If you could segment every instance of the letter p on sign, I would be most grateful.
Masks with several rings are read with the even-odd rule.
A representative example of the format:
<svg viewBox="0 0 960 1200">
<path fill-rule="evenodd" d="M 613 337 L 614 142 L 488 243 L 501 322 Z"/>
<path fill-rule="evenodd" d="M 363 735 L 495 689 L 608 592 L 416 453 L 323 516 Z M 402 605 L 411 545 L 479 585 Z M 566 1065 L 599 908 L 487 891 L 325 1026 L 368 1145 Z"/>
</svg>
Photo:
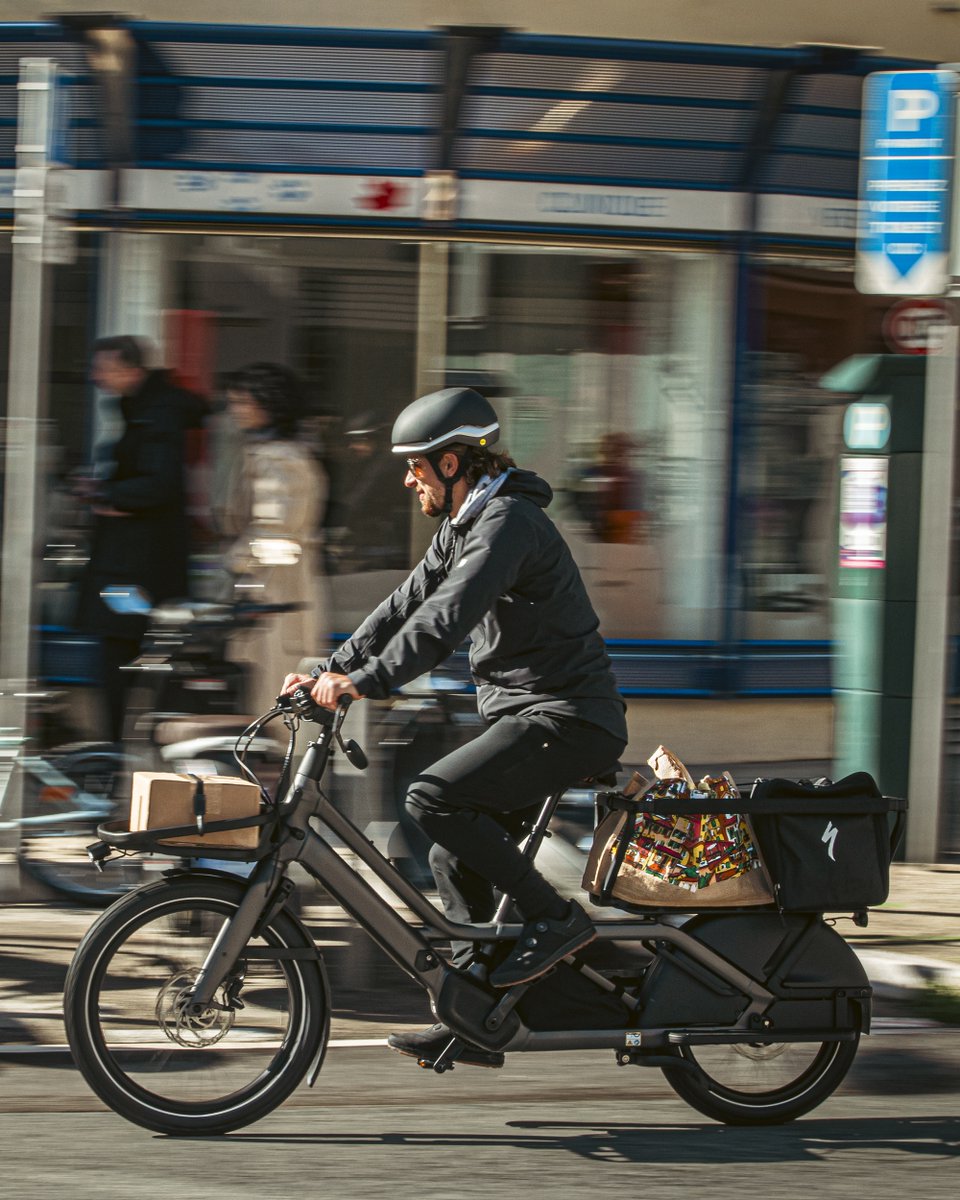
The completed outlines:
<svg viewBox="0 0 960 1200">
<path fill-rule="evenodd" d="M 918 130 L 920 122 L 934 116 L 939 108 L 939 97 L 936 92 L 924 89 L 899 89 L 890 91 L 888 101 L 887 126 L 890 131 L 903 132 L 914 132 Z"/>
</svg>

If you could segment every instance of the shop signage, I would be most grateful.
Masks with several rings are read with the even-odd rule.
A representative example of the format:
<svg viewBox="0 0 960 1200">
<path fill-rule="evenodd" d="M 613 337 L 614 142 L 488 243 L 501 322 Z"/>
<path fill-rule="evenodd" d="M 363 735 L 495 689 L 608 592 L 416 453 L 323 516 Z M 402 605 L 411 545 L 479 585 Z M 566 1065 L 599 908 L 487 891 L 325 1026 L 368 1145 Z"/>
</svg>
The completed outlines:
<svg viewBox="0 0 960 1200">
<path fill-rule="evenodd" d="M 516 181 L 462 180 L 445 173 L 428 173 L 423 178 L 357 175 L 286 174 L 138 168 L 124 171 L 123 206 L 138 211 L 186 213 L 218 212 L 316 216 L 459 220 L 496 225 L 582 225 L 730 233 L 743 229 L 747 209 L 744 194 L 709 191 L 554 185 Z M 856 229 L 857 201 L 771 194 L 761 198 L 760 230 L 768 235 L 783 234 L 802 239 L 852 239 Z M 107 177 L 102 171 L 68 171 L 72 206 L 81 212 L 96 209 L 105 202 Z M 12 196 L 13 170 L 0 170 L 0 209 Z"/>
<path fill-rule="evenodd" d="M 134 169 L 125 172 L 123 206 L 142 211 L 269 213 L 412 219 L 431 216 L 437 185 L 436 179 L 307 174 L 301 175 L 186 170 Z M 511 181 L 459 180 L 460 198 L 458 218 L 465 221 L 531 225 L 577 225 L 677 229 L 731 232 L 741 229 L 745 202 L 741 194 L 710 191 L 564 185 Z"/>
<path fill-rule="evenodd" d="M 950 70 L 876 72 L 868 76 L 864 88 L 860 181 L 860 216 L 857 259 L 856 286 L 862 293 L 919 296 L 943 295 L 947 288 L 954 140 L 954 107 L 958 76 Z"/>
<path fill-rule="evenodd" d="M 690 229 L 719 232 L 731 232 L 741 229 L 745 210 L 742 194 L 690 189 L 671 189 L 464 179 L 461 183 L 460 219 L 467 222 L 530 225 L 578 225 L 643 228 Z"/>
<path fill-rule="evenodd" d="M 769 235 L 781 234 L 794 238 L 837 239 L 852 240 L 856 235 L 858 220 L 858 205 L 856 201 L 835 198 L 781 194 L 764 194 L 759 199 L 759 231 Z"/>
<path fill-rule="evenodd" d="M 413 219 L 420 216 L 423 182 L 418 178 L 360 175 L 356 176 L 189 170 L 132 169 L 125 172 L 122 200 L 124 207 L 142 211 L 200 212 L 209 211 L 233 213 L 238 215 L 264 213 L 295 216 L 310 215 Z"/>
<path fill-rule="evenodd" d="M 121 202 L 125 208 L 143 212 L 252 214 L 414 220 L 429 218 L 495 225 L 577 226 L 733 233 L 745 228 L 747 208 L 744 194 L 690 189 L 656 189 L 549 184 L 515 181 L 458 179 L 446 173 L 428 173 L 425 177 L 301 174 L 138 168 L 124 171 Z M 767 236 L 785 235 L 796 239 L 852 239 L 856 231 L 858 206 L 856 200 L 771 194 L 761 197 L 758 229 Z M 107 202 L 108 174 L 100 170 L 63 170 L 71 207 L 78 212 L 100 209 Z M 0 169 L 0 209 L 12 206 L 14 171 Z"/>
<path fill-rule="evenodd" d="M 893 353 L 908 354 L 922 354 L 935 353 L 942 348 L 944 331 L 949 322 L 949 311 L 946 302 L 936 299 L 904 299 L 896 302 L 884 315 L 882 326 L 883 337 Z"/>
</svg>

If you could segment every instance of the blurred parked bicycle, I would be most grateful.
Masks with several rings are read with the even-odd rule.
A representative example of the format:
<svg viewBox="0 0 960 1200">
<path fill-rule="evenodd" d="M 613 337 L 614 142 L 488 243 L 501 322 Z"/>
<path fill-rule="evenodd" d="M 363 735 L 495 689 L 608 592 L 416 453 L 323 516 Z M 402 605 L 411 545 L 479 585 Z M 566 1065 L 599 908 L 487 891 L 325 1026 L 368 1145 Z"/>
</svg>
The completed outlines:
<svg viewBox="0 0 960 1200">
<path fill-rule="evenodd" d="M 23 776 L 22 816 L 4 819 L 4 802 L 0 796 L 0 832 L 20 830 L 18 861 L 25 872 L 62 897 L 92 905 L 103 905 L 154 877 L 172 864 L 168 855 L 126 861 L 119 871 L 106 875 L 90 871 L 86 847 L 94 841 L 99 823 L 127 817 L 132 771 L 145 770 L 242 775 L 235 753 L 239 738 L 262 778 L 275 782 L 283 762 L 284 745 L 266 734 L 242 740 L 242 734 L 253 718 L 243 713 L 244 670 L 228 658 L 231 633 L 272 615 L 293 610 L 296 605 L 183 601 L 151 608 L 142 591 L 118 586 L 104 597 L 119 610 L 148 613 L 150 622 L 140 657 L 129 667 L 137 675 L 129 694 L 123 744 L 76 743 L 34 753 L 24 752 L 25 741 L 18 737 L 0 738 L 0 756 Z M 33 699 L 43 703 L 50 694 L 37 691 Z"/>
<path fill-rule="evenodd" d="M 144 863 L 126 862 L 112 880 L 89 871 L 86 846 L 95 839 L 98 824 L 117 815 L 119 791 L 125 765 L 124 757 L 117 749 L 106 744 L 74 745 L 37 753 L 24 752 L 25 740 L 10 730 L 0 732 L 0 832 L 19 831 L 18 861 L 22 869 L 31 877 L 65 897 L 92 904 L 104 904 L 145 881 Z M 9 785 L 17 773 L 22 791 L 22 816 L 9 817 Z"/>
</svg>

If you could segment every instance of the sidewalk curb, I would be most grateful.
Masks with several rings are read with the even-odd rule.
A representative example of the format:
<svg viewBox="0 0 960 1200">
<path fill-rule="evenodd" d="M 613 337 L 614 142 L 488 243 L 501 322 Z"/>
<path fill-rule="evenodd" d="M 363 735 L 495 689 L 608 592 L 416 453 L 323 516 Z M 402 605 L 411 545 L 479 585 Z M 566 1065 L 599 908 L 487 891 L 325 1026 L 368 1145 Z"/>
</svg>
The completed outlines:
<svg viewBox="0 0 960 1200">
<path fill-rule="evenodd" d="M 918 993 L 924 993 L 931 984 L 950 988 L 960 994 L 960 968 L 939 961 L 876 951 L 863 951 L 852 947 L 863 965 L 873 988 L 875 996 L 882 999 L 909 1000 Z"/>
</svg>

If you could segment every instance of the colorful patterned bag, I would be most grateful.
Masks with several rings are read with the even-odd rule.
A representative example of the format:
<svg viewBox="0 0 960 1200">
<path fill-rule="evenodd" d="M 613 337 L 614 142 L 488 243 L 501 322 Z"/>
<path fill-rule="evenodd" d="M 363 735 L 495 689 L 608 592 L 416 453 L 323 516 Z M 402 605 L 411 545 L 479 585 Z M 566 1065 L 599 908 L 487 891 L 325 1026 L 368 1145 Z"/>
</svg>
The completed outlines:
<svg viewBox="0 0 960 1200">
<path fill-rule="evenodd" d="M 706 777 L 694 786 L 684 769 L 683 776 L 661 779 L 633 801 L 614 808 L 599 824 L 582 884 L 595 903 L 647 907 L 680 907 L 687 908 L 755 906 L 773 902 L 773 893 L 747 820 L 740 812 L 669 815 L 670 800 L 740 800 L 739 793 L 730 775 Z"/>
</svg>

